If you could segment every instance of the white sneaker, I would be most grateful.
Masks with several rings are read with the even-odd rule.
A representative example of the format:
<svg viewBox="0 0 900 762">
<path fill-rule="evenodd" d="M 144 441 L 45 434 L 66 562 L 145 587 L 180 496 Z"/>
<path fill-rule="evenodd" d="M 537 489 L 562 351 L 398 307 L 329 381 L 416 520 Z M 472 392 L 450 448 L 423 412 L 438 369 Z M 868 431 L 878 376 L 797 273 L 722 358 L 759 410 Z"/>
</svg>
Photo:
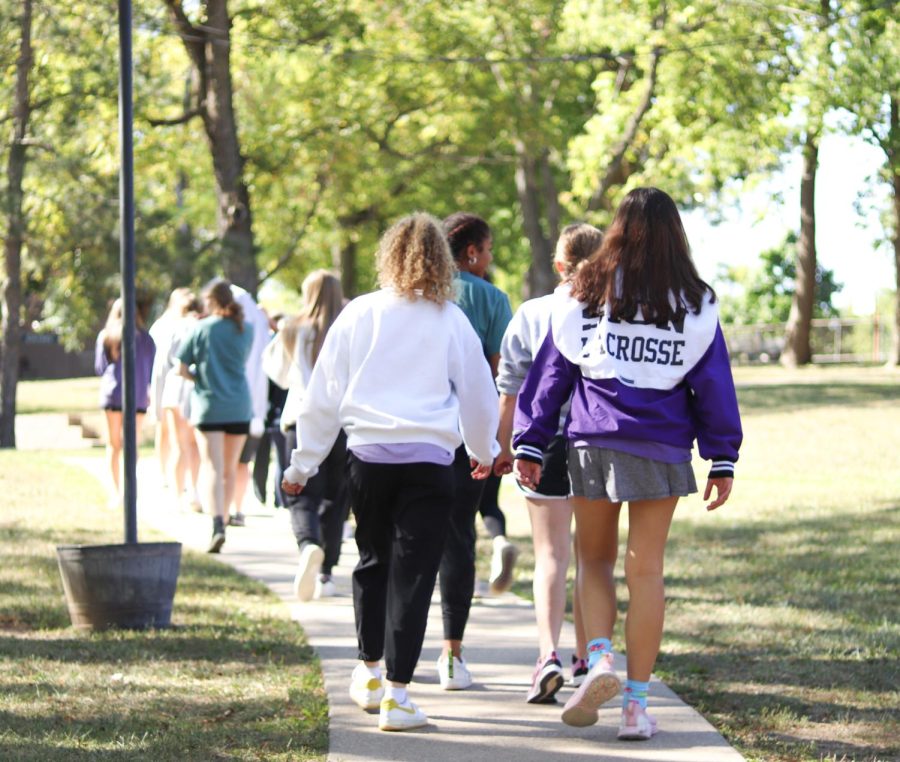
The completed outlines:
<svg viewBox="0 0 900 762">
<path fill-rule="evenodd" d="M 333 597 L 337 596 L 337 589 L 335 584 L 330 577 L 323 579 L 321 574 L 316 580 L 313 596 L 314 599 Z"/>
<path fill-rule="evenodd" d="M 440 657 L 437 661 L 437 666 L 441 688 L 445 690 L 463 690 L 471 686 L 473 682 L 471 674 L 464 659 L 447 654 Z"/>
<path fill-rule="evenodd" d="M 310 601 L 313 596 L 316 578 L 319 573 L 324 556 L 324 552 L 321 547 L 313 543 L 307 543 L 301 551 L 297 569 L 293 584 L 293 590 L 295 597 L 301 601 Z"/>
<path fill-rule="evenodd" d="M 364 663 L 358 663 L 352 672 L 349 692 L 351 699 L 364 710 L 371 710 L 378 709 L 384 696 L 384 689 L 380 678 L 374 677 Z"/>
<path fill-rule="evenodd" d="M 385 731 L 402 731 L 417 728 L 427 725 L 428 719 L 424 712 L 420 710 L 416 704 L 408 700 L 402 704 L 398 703 L 396 699 L 392 698 L 383 700 L 380 705 L 379 728 Z"/>
<path fill-rule="evenodd" d="M 489 582 L 491 593 L 500 594 L 507 591 L 512 586 L 514 567 L 519 554 L 519 549 L 504 536 L 498 536 L 493 539 L 493 549 Z"/>
</svg>

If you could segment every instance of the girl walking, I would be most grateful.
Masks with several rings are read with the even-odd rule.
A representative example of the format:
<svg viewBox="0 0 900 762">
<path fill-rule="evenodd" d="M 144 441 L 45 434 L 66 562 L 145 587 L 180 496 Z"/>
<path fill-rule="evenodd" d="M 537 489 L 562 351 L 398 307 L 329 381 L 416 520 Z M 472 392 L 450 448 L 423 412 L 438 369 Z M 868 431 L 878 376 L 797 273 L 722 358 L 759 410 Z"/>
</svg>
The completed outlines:
<svg viewBox="0 0 900 762">
<path fill-rule="evenodd" d="M 408 698 L 407 689 L 421 651 L 430 602 L 456 493 L 453 464 L 454 453 L 463 441 L 473 457 L 474 476 L 485 478 L 498 451 L 496 391 L 479 341 L 463 313 L 452 303 L 454 264 L 438 220 L 419 212 L 397 222 L 384 236 L 376 259 L 380 290 L 357 298 L 346 306 L 329 331 L 308 384 L 297 421 L 297 444 L 281 485 L 286 493 L 299 494 L 332 448 L 341 428 L 347 432 L 350 501 L 356 520 L 356 539 L 360 559 L 352 577 L 360 662 L 351 675 L 350 696 L 363 709 L 380 709 L 379 727 L 384 730 L 405 730 L 427 724 L 427 716 Z M 380 660 L 385 658 L 387 686 L 383 686 Z"/>
<path fill-rule="evenodd" d="M 653 187 L 631 190 L 620 206 L 599 250 L 574 277 L 571 297 L 560 301 L 552 311 L 551 328 L 520 391 L 516 408 L 514 441 L 517 479 L 532 490 L 540 480 L 543 454 L 557 430 L 560 409 L 571 397 L 571 409 L 565 431 L 569 446 L 569 471 L 576 523 L 577 582 L 588 645 L 589 673 L 565 706 L 561 719 L 569 725 L 584 726 L 597 722 L 599 706 L 617 694 L 621 686 L 613 666 L 611 638 L 616 617 L 614 569 L 618 548 L 618 521 L 622 502 L 628 502 L 629 526 L 624 566 L 629 602 L 625 628 L 627 671 L 619 739 L 646 740 L 658 731 L 656 721 L 646 711 L 649 681 L 661 642 L 664 615 L 663 558 L 671 520 L 679 498 L 697 491 L 691 464 L 691 446 L 696 438 L 701 457 L 713 461 L 704 493 L 708 511 L 721 506 L 730 496 L 742 431 L 726 345 L 718 322 L 714 291 L 697 276 L 679 214 L 670 196 Z"/>
<path fill-rule="evenodd" d="M 308 480 L 302 493 L 298 495 L 284 494 L 284 503 L 291 513 L 291 522 L 300 553 L 298 567 L 294 581 L 294 595 L 302 601 L 335 595 L 335 586 L 331 579 L 332 570 L 339 560 L 343 526 L 349 508 L 345 474 L 346 436 L 341 429 L 332 448 L 315 475 Z M 270 379 L 280 387 L 288 390 L 281 418 L 281 426 L 285 436 L 286 460 L 297 446 L 297 418 L 312 372 L 329 330 L 343 307 L 343 295 L 340 280 L 327 270 L 316 270 L 305 278 L 301 287 L 304 303 L 303 312 L 298 316 L 287 320 L 263 352 L 263 368 Z"/>
<path fill-rule="evenodd" d="M 566 579 L 572 543 L 571 527 L 573 510 L 569 495 L 569 481 L 567 471 L 567 442 L 561 430 L 570 406 L 567 400 L 560 411 L 559 430 L 550 441 L 543 455 L 541 479 L 534 490 L 524 490 L 532 530 L 534 553 L 533 591 L 538 632 L 539 656 L 526 702 L 531 703 L 551 703 L 564 682 L 558 646 L 566 602 Z M 599 249 L 602 239 L 601 231 L 590 225 L 580 223 L 567 226 L 560 235 L 554 258 L 554 265 L 563 283 L 554 293 L 524 302 L 514 315 L 503 338 L 497 385 L 500 395 L 500 426 L 498 436 L 502 451 L 493 468 L 496 474 L 501 475 L 512 472 L 511 443 L 516 396 L 550 328 L 550 316 L 554 304 L 569 294 L 570 283 L 581 264 Z M 572 660 L 573 683 L 579 684 L 587 672 L 586 649 L 577 588 L 573 598 L 577 650 Z"/>
<path fill-rule="evenodd" d="M 238 461 L 249 430 L 252 415 L 250 394 L 243 366 L 252 344 L 253 326 L 244 323 L 242 307 L 235 301 L 229 281 L 219 278 L 207 284 L 202 293 L 206 316 L 198 322 L 177 351 L 181 375 L 194 382 L 190 400 L 190 420 L 195 429 L 200 453 L 201 500 L 205 508 L 213 517 L 213 528 L 208 553 L 218 553 L 225 541 L 225 515 L 234 493 Z"/>
<path fill-rule="evenodd" d="M 440 585 L 444 635 L 444 646 L 437 663 L 440 683 L 445 690 L 461 690 L 471 687 L 473 680 L 462 654 L 462 643 L 474 593 L 476 536 L 475 517 L 482 504 L 486 483 L 472 479 L 469 473 L 469 456 L 463 446 L 455 452 L 454 465 L 457 488 L 447 539 L 440 568 Z M 492 235 L 487 222 L 475 215 L 458 211 L 442 222 L 458 272 L 456 287 L 456 302 L 468 319 L 480 341 L 482 351 L 495 377 L 500 357 L 500 342 L 512 315 L 507 295 L 485 280 L 485 273 L 492 260 Z M 504 580 L 507 588 L 512 580 L 512 570 L 518 551 L 505 537 L 505 519 L 495 499 L 483 504 L 490 513 L 484 517 L 486 526 L 492 535 L 494 550 L 492 582 Z"/>
<path fill-rule="evenodd" d="M 113 303 L 103 329 L 97 337 L 95 349 L 95 371 L 100 377 L 100 404 L 105 413 L 107 428 L 107 445 L 106 449 L 111 480 L 111 489 L 109 503 L 111 507 L 121 498 L 120 463 L 122 451 L 122 412 L 123 398 L 122 359 L 123 307 L 121 299 L 116 299 Z M 155 344 L 145 327 L 150 304 L 145 298 L 136 303 L 135 322 L 135 379 L 136 433 L 139 440 L 145 414 L 148 408 L 150 383 L 155 354 Z"/>
</svg>

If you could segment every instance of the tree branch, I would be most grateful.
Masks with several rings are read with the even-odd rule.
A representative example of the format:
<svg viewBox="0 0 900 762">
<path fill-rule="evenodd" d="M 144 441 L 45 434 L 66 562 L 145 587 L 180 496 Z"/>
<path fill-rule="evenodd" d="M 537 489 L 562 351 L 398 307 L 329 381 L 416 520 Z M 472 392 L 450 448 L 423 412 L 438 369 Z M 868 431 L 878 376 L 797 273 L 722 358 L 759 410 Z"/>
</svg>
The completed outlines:
<svg viewBox="0 0 900 762">
<path fill-rule="evenodd" d="M 302 224 L 287 249 L 269 270 L 260 272 L 258 278 L 259 286 L 284 267 L 295 255 L 297 247 L 305 236 L 311 222 L 317 211 L 326 186 L 326 181 L 323 171 L 317 177 L 318 190 Z"/>
<path fill-rule="evenodd" d="M 163 0 L 168 8 L 173 21 L 187 51 L 194 65 L 198 70 L 202 71 L 204 60 L 203 47 L 206 36 L 203 32 L 192 24 L 185 12 L 181 0 Z"/>
<path fill-rule="evenodd" d="M 621 139 L 613 149 L 611 158 L 587 205 L 587 211 L 594 212 L 604 207 L 607 194 L 622 170 L 625 154 L 635 139 L 640 123 L 652 105 L 657 79 L 658 64 L 662 54 L 662 49 L 657 46 L 652 51 L 647 79 L 647 83 L 644 94 L 628 121 Z"/>
<path fill-rule="evenodd" d="M 158 127 L 159 126 L 173 126 L 187 123 L 192 119 L 201 115 L 201 111 L 198 107 L 187 111 L 178 117 L 170 118 L 166 119 L 162 118 L 157 118 L 145 117 L 150 126 Z"/>
</svg>

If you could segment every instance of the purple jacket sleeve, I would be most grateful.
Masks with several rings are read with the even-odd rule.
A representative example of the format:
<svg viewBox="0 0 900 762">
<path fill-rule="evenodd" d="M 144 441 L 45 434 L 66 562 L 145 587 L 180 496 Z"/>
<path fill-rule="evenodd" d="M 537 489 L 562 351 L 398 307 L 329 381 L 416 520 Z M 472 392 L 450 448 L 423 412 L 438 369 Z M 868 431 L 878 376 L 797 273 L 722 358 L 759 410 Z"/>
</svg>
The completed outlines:
<svg viewBox="0 0 900 762">
<path fill-rule="evenodd" d="M 542 463 L 543 451 L 558 431 L 561 407 L 570 399 L 573 387 L 579 375 L 579 369 L 559 352 L 554 342 L 551 327 L 528 372 L 518 394 L 514 419 L 513 444 L 515 458 Z"/>
<path fill-rule="evenodd" d="M 734 466 L 742 440 L 742 430 L 739 411 L 727 348 L 720 326 L 716 326 L 716 334 L 710 347 L 698 363 L 685 377 L 692 392 L 690 403 L 696 427 L 698 448 L 702 458 L 712 461 L 709 478 L 734 477 Z"/>
</svg>

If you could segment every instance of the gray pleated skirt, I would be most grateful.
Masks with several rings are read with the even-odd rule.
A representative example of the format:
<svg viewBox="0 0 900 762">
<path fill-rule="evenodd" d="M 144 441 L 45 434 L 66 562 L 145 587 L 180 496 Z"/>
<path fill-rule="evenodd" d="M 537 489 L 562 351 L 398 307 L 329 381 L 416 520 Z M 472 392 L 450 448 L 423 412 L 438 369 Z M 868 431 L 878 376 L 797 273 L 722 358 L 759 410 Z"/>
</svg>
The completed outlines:
<svg viewBox="0 0 900 762">
<path fill-rule="evenodd" d="M 597 447 L 569 447 L 568 465 L 572 496 L 616 502 L 651 500 L 692 494 L 698 491 L 692 467 L 690 462 L 670 464 L 610 449 Z"/>
</svg>

